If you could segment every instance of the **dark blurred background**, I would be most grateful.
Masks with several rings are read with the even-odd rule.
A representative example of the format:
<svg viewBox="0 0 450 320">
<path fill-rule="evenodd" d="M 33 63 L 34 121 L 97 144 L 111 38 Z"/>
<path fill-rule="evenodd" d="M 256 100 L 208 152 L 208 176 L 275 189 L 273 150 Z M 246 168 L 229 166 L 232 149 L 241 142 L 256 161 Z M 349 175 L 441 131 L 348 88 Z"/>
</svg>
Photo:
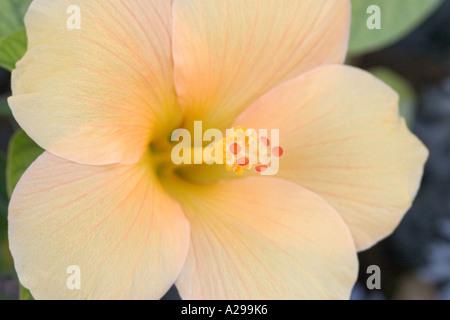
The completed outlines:
<svg viewBox="0 0 450 320">
<path fill-rule="evenodd" d="M 361 57 L 357 62 L 358 66 L 365 69 L 381 66 L 387 67 L 406 78 L 415 89 L 418 99 L 417 109 L 412 126 L 414 133 L 426 144 L 430 151 L 430 157 L 426 166 L 422 186 L 412 208 L 393 235 L 369 250 L 360 254 L 360 283 L 354 290 L 353 299 L 450 299 L 450 1 L 446 0 L 440 9 L 419 28 L 398 43 L 384 50 Z M 368 265 L 379 265 L 381 269 L 381 290 L 366 290 L 367 270 Z"/>
</svg>

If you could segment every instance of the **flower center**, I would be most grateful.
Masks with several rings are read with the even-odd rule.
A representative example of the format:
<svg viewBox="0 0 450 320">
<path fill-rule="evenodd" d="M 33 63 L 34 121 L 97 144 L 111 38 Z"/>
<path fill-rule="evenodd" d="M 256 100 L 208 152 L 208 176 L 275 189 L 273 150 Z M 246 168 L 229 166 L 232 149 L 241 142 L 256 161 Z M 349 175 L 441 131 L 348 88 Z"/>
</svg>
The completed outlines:
<svg viewBox="0 0 450 320">
<path fill-rule="evenodd" d="M 232 171 L 238 174 L 242 174 L 246 170 L 250 171 L 252 170 L 258 173 L 263 173 L 268 169 L 272 161 L 272 157 L 281 157 L 284 152 L 283 148 L 280 146 L 271 146 L 271 142 L 268 137 L 259 135 L 255 129 L 250 129 L 243 127 L 237 127 L 226 130 L 226 136 L 223 141 L 219 141 L 216 143 L 222 143 L 224 152 L 223 155 L 223 161 L 228 171 Z"/>
<path fill-rule="evenodd" d="M 201 127 L 201 122 L 195 122 L 194 136 L 192 136 L 190 131 L 183 129 L 178 129 L 173 132 L 171 136 L 171 142 L 179 142 L 176 144 L 170 144 L 164 148 L 151 148 L 153 161 L 159 170 L 164 167 L 174 170 L 189 165 L 208 165 L 217 164 L 225 165 L 225 169 L 239 175 L 247 171 L 252 171 L 258 174 L 267 175 L 272 175 L 278 173 L 279 163 L 279 159 L 284 153 L 284 149 L 278 144 L 279 138 L 278 130 L 271 129 L 270 139 L 267 135 L 267 130 L 260 130 L 250 129 L 241 126 L 227 129 L 224 137 L 222 131 L 215 129 L 209 129 L 204 132 Z M 205 143 L 211 141 L 206 147 Z"/>
</svg>

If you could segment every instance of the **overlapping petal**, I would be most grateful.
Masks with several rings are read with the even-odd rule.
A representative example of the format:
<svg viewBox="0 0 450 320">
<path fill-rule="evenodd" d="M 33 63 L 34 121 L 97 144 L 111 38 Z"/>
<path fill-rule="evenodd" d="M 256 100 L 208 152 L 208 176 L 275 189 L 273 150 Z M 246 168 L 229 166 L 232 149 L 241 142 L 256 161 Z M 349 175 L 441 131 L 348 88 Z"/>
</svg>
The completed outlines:
<svg viewBox="0 0 450 320">
<path fill-rule="evenodd" d="M 9 238 L 16 269 L 21 283 L 28 288 L 36 299 L 158 299 L 169 289 L 176 279 L 185 259 L 189 244 L 189 227 L 180 207 L 162 188 L 154 176 L 154 172 L 146 161 L 133 165 L 86 166 L 78 164 L 44 153 L 26 172 L 15 189 L 9 208 Z M 81 288 L 72 290 L 66 285 L 71 274 L 66 273 L 70 266 L 79 266 Z"/>
<path fill-rule="evenodd" d="M 336 211 L 317 195 L 293 183 L 277 179 L 249 178 L 211 185 L 201 185 L 191 184 L 177 180 L 169 186 L 179 200 L 191 226 L 191 245 L 186 261 L 176 284 L 182 299 L 348 299 L 357 274 L 357 264 L 356 253 L 351 235 L 346 225 Z"/>
<path fill-rule="evenodd" d="M 238 114 L 258 97 L 274 86 L 320 65 L 338 63 L 342 62 L 346 53 L 350 20 L 350 2 L 346 0 L 244 0 L 201 0 L 197 1 L 173 0 L 173 43 L 175 70 L 175 85 L 186 115 L 185 127 L 192 126 L 193 120 L 203 120 L 204 127 L 226 128 Z"/>
<path fill-rule="evenodd" d="M 408 130 L 403 119 L 398 117 L 398 96 L 393 90 L 366 72 L 346 66 L 325 66 L 279 86 L 262 97 L 239 117 L 235 122 L 252 128 L 280 129 L 280 142 L 286 153 L 281 160 L 279 176 L 303 186 L 317 193 L 330 203 L 341 215 L 350 228 L 358 249 L 365 249 L 392 232 L 411 205 L 419 186 L 428 152 L 421 142 Z"/>
<path fill-rule="evenodd" d="M 165 140 L 181 120 L 181 113 L 177 105 L 173 82 L 172 51 L 171 42 L 172 36 L 171 1 L 139 0 L 128 1 L 36 0 L 31 5 L 25 20 L 29 42 L 28 51 L 13 73 L 12 87 L 14 95 L 9 101 L 15 118 L 30 137 L 46 150 L 67 159 L 88 164 L 134 163 L 142 156 L 151 140 L 163 136 Z M 79 7 L 80 30 L 68 28 L 77 16 Z"/>
</svg>

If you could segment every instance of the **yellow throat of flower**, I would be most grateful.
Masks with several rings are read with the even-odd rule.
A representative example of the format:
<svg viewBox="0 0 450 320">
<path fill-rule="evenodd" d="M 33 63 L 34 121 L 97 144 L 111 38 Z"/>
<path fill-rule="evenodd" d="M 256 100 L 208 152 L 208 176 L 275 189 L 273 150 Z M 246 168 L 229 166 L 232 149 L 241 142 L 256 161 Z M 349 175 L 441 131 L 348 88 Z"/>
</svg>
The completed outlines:
<svg viewBox="0 0 450 320">
<path fill-rule="evenodd" d="M 278 145 L 278 134 L 273 140 L 273 144 L 267 136 L 267 130 L 260 130 L 259 133 L 254 129 L 239 126 L 226 130 L 225 136 L 218 130 L 215 131 L 215 140 L 206 147 L 202 146 L 203 141 L 196 138 L 194 129 L 194 143 L 195 147 L 192 147 L 192 138 L 190 132 L 185 129 L 176 129 L 181 130 L 172 135 L 172 141 L 181 141 L 176 145 L 169 145 L 158 151 L 153 151 L 153 159 L 159 168 L 162 164 L 165 168 L 170 167 L 174 169 L 189 165 L 210 165 L 215 164 L 224 165 L 226 170 L 239 175 L 247 171 L 252 171 L 258 174 L 263 174 L 268 173 L 272 165 L 278 165 L 278 158 L 283 155 L 284 151 L 282 147 Z M 202 138 L 203 132 L 198 130 Z"/>
</svg>

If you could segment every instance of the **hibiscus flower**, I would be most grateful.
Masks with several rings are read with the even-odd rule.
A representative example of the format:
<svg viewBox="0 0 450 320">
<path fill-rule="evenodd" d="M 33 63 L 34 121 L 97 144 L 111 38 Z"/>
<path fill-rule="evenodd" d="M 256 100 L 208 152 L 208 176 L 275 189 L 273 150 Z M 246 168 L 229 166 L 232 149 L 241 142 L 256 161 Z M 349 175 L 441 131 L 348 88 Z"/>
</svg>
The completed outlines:
<svg viewBox="0 0 450 320">
<path fill-rule="evenodd" d="M 357 276 L 357 250 L 364 250 L 392 232 L 410 206 L 417 191 L 427 155 L 426 148 L 411 134 L 398 114 L 398 94 L 366 72 L 344 65 L 350 26 L 350 0 L 130 0 L 126 1 L 34 0 L 25 19 L 29 44 L 27 53 L 13 72 L 11 106 L 16 121 L 46 152 L 31 165 L 14 190 L 9 209 L 9 240 L 19 280 L 38 299 L 159 299 L 175 282 L 182 299 L 347 299 Z M 253 170 L 238 176 L 225 165 L 174 165 L 170 160 L 172 131 L 181 127 L 192 132 L 194 121 L 202 121 L 203 129 L 216 128 L 278 129 L 283 152 L 277 176 L 262 176 Z M 79 6 L 80 28 L 67 28 L 68 7 Z M 68 266 L 77 266 L 80 271 L 80 288 L 68 288 Z"/>
</svg>

